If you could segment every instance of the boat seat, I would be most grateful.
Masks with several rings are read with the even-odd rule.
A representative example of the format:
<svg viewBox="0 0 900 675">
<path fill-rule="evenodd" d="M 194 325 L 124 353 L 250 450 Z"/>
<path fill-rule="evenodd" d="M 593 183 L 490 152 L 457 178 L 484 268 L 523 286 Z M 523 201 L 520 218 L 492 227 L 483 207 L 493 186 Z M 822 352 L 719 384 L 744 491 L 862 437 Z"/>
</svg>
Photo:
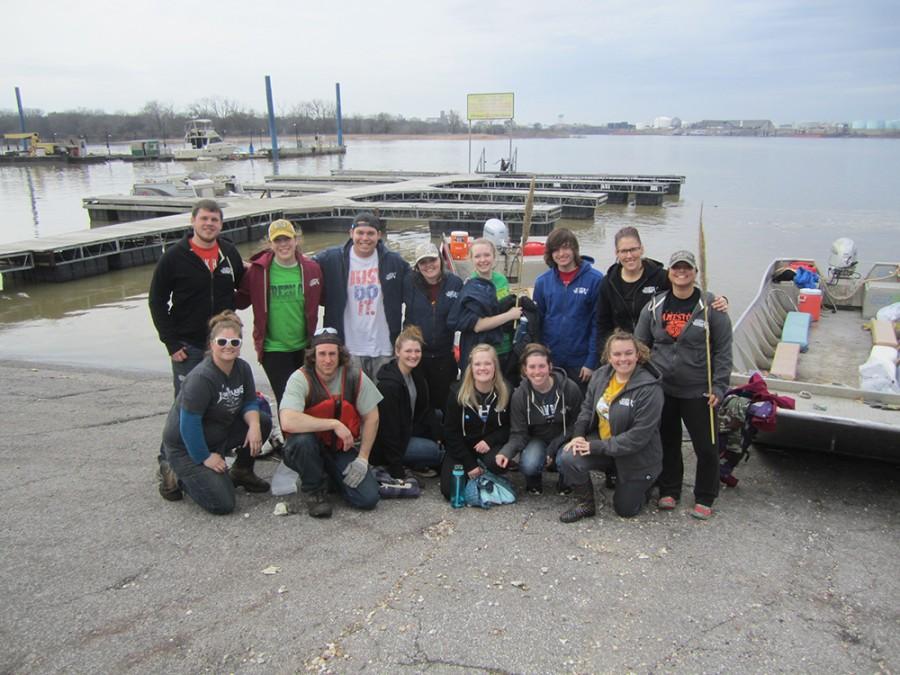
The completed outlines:
<svg viewBox="0 0 900 675">
<path fill-rule="evenodd" d="M 871 323 L 871 330 L 873 346 L 883 346 L 897 348 L 898 342 L 892 321 L 873 319 Z"/>
<path fill-rule="evenodd" d="M 770 370 L 770 375 L 780 379 L 792 381 L 796 379 L 800 349 L 800 345 L 796 343 L 779 342 L 776 348 L 775 353 Z"/>
<path fill-rule="evenodd" d="M 787 315 L 782 329 L 781 342 L 798 344 L 801 352 L 806 352 L 808 348 L 811 315 L 807 313 L 791 311 Z"/>
</svg>

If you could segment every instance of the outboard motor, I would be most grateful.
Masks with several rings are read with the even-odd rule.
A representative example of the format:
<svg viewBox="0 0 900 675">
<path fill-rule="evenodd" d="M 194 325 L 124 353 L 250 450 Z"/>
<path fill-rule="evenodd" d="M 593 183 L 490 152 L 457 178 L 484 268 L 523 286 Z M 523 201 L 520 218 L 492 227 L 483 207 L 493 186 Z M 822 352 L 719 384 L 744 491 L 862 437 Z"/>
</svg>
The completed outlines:
<svg viewBox="0 0 900 675">
<path fill-rule="evenodd" d="M 499 252 L 509 247 L 509 231 L 507 225 L 502 221 L 493 217 L 485 222 L 483 230 L 483 237 L 492 242 Z"/>
<path fill-rule="evenodd" d="M 832 242 L 828 265 L 829 284 L 835 284 L 840 279 L 856 277 L 856 266 L 858 262 L 857 249 L 856 245 L 853 240 L 846 238 L 840 238 Z"/>
</svg>

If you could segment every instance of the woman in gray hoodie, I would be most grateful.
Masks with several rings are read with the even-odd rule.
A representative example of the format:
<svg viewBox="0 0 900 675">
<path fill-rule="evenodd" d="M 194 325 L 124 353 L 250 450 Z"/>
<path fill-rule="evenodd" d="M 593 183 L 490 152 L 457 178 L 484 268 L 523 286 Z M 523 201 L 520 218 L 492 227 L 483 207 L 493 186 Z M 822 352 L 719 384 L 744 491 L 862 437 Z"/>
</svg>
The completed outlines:
<svg viewBox="0 0 900 675">
<path fill-rule="evenodd" d="M 613 500 L 616 513 L 623 517 L 635 517 L 647 500 L 647 496 L 662 468 L 662 450 L 659 433 L 659 425 L 663 404 L 663 394 L 659 373 L 650 363 L 650 350 L 631 334 L 617 330 L 607 339 L 602 360 L 606 363 L 593 374 L 579 415 L 573 429 L 573 438 L 564 448 L 559 457 L 560 470 L 567 484 L 573 487 L 577 503 L 560 515 L 561 522 L 570 523 L 596 514 L 594 491 L 589 472 L 595 470 L 607 472 L 614 468 L 618 476 Z"/>
<path fill-rule="evenodd" d="M 561 446 L 571 437 L 572 426 L 582 404 L 582 395 L 578 384 L 567 376 L 565 371 L 559 368 L 553 368 L 549 350 L 541 344 L 531 343 L 524 348 L 520 361 L 523 379 L 512 395 L 510 403 L 510 438 L 497 455 L 496 462 L 501 468 L 506 468 L 510 460 L 521 452 L 520 469 L 526 480 L 526 490 L 532 494 L 542 494 L 542 471 L 554 461 Z M 559 488 L 562 493 L 565 489 L 561 481 Z"/>
</svg>

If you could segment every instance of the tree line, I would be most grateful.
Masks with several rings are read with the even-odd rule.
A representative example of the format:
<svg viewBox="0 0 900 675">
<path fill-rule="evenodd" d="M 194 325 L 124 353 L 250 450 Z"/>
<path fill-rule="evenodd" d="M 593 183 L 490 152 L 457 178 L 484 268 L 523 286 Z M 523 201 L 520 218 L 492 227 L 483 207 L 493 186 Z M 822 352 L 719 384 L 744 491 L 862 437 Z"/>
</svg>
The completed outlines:
<svg viewBox="0 0 900 675">
<path fill-rule="evenodd" d="M 97 143 L 157 138 L 162 139 L 181 138 L 186 122 L 195 118 L 209 118 L 223 137 L 235 136 L 268 135 L 268 118 L 228 98 L 205 98 L 190 105 L 184 110 L 176 111 L 172 105 L 150 100 L 136 113 L 118 112 L 110 113 L 100 110 L 79 109 L 60 112 L 47 112 L 37 109 L 24 109 L 26 131 L 38 133 L 42 139 L 63 141 L 69 138 L 83 137 L 90 143 Z M 469 126 L 459 111 L 449 110 L 438 117 L 426 119 L 381 113 L 373 115 L 344 115 L 343 132 L 347 134 L 466 134 Z M 316 99 L 299 103 L 288 109 L 280 110 L 275 119 L 278 136 L 287 137 L 294 135 L 331 135 L 336 133 L 335 103 Z M 512 122 L 480 122 L 473 124 L 473 133 L 503 135 L 512 131 L 517 135 L 543 134 L 547 131 L 539 124 L 520 126 Z M 0 134 L 20 132 L 19 116 L 15 110 L 0 110 Z M 576 133 L 591 133 L 590 127 L 577 127 Z"/>
</svg>

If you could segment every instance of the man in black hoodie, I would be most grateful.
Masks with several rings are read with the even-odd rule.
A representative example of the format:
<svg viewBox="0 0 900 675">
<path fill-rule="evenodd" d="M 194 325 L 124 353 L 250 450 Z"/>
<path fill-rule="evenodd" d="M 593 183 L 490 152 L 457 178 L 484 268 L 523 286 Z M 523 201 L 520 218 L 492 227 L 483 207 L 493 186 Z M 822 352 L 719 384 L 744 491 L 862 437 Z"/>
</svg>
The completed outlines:
<svg viewBox="0 0 900 675">
<path fill-rule="evenodd" d="M 177 398 L 182 383 L 189 372 L 203 360 L 208 337 L 208 322 L 211 317 L 227 309 L 235 310 L 234 295 L 244 273 L 243 263 L 240 254 L 231 242 L 220 237 L 223 224 L 222 208 L 213 200 L 204 199 L 197 202 L 191 212 L 192 231 L 164 252 L 154 271 L 148 297 L 150 312 L 160 340 L 166 347 L 172 364 L 174 392 Z M 159 492 L 165 499 L 173 501 L 182 498 L 174 473 L 160 453 Z M 254 476 L 257 480 L 245 485 L 246 489 L 257 492 L 268 490 L 268 484 Z"/>
</svg>

